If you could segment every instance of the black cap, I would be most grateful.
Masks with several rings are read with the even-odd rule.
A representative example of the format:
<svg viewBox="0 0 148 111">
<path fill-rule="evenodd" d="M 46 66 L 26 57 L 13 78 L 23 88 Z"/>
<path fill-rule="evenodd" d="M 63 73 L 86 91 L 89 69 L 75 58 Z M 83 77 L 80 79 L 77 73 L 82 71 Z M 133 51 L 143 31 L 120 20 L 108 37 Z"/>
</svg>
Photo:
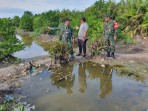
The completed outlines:
<svg viewBox="0 0 148 111">
<path fill-rule="evenodd" d="M 66 19 L 65 17 L 64 22 L 69 21 L 71 21 L 71 19 L 67 18 Z"/>
<path fill-rule="evenodd" d="M 82 17 L 81 20 L 84 20 L 82 21 L 86 22 L 86 18 L 84 17 Z"/>
<path fill-rule="evenodd" d="M 111 18 L 111 14 L 107 14 L 103 17 L 106 18 Z"/>
</svg>

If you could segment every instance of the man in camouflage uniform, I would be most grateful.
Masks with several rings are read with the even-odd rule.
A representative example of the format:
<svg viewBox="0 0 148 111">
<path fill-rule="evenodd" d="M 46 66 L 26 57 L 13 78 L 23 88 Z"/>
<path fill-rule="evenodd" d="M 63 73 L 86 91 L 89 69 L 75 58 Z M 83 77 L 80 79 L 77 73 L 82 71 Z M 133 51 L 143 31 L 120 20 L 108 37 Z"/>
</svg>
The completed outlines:
<svg viewBox="0 0 148 111">
<path fill-rule="evenodd" d="M 74 59 L 74 54 L 73 56 L 74 53 L 72 44 L 72 40 L 74 39 L 73 33 L 73 29 L 70 25 L 70 22 L 71 20 L 67 18 L 64 20 L 64 24 L 58 27 L 51 27 L 53 28 L 49 27 L 47 28 L 50 30 L 61 30 L 60 39 L 61 40 L 66 42 L 68 46 L 69 50 L 69 54 L 71 55 L 70 60 Z"/>
<path fill-rule="evenodd" d="M 111 21 L 111 17 L 110 14 L 107 14 L 104 18 L 105 24 L 104 22 L 104 27 L 103 36 L 105 40 L 105 49 L 107 53 L 107 57 L 113 57 L 114 59 L 115 45 L 116 35 L 117 31 L 117 27 L 115 25 L 116 22 L 112 20 Z"/>
</svg>

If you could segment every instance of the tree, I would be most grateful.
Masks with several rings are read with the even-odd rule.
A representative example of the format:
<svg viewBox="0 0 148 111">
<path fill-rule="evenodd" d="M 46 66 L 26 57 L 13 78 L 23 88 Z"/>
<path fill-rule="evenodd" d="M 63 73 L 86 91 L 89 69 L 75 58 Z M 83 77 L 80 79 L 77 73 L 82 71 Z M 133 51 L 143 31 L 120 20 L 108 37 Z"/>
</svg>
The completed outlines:
<svg viewBox="0 0 148 111">
<path fill-rule="evenodd" d="M 13 25 L 12 24 L 11 20 L 10 19 L 2 18 L 4 19 L 0 19 L 0 59 L 1 59 L 9 55 L 13 54 L 13 53 L 22 49 L 23 49 L 23 45 L 24 47 L 23 43 L 18 40 L 15 35 L 15 29 Z"/>
<path fill-rule="evenodd" d="M 19 16 L 14 16 L 14 19 L 13 17 L 12 22 L 13 26 L 18 27 L 19 27 L 20 20 Z"/>
<path fill-rule="evenodd" d="M 33 31 L 33 14 L 29 11 L 25 11 L 24 14 L 21 19 L 20 24 L 20 28 L 21 28 L 27 31 Z"/>
<path fill-rule="evenodd" d="M 147 0 L 120 0 L 117 4 L 115 1 L 117 0 L 97 0 L 93 5 L 87 8 L 83 11 L 72 10 L 64 9 L 62 11 L 56 10 L 50 10 L 41 14 L 37 14 L 33 16 L 31 12 L 25 12 L 22 18 L 20 25 L 23 29 L 32 30 L 31 28 L 26 28 L 26 27 L 31 25 L 32 27 L 32 23 L 28 23 L 32 20 L 28 20 L 28 15 L 34 17 L 30 17 L 34 19 L 33 26 L 34 33 L 39 35 L 44 33 L 55 34 L 55 32 L 53 31 L 48 31 L 47 26 L 53 27 L 57 27 L 62 23 L 64 18 L 68 18 L 72 19 L 71 24 L 71 25 L 75 30 L 75 27 L 80 25 L 80 17 L 85 16 L 89 25 L 89 34 L 88 32 L 91 41 L 95 41 L 96 39 L 100 39 L 101 35 L 102 35 L 103 25 L 103 19 L 105 14 L 110 13 L 112 16 L 113 20 L 116 20 L 119 24 L 118 30 L 119 28 L 118 34 L 121 36 L 117 38 L 122 38 L 127 39 L 125 38 L 132 39 L 136 35 L 147 36 L 148 31 L 147 26 L 148 28 L 148 15 Z M 26 21 L 25 23 L 23 22 Z"/>
<path fill-rule="evenodd" d="M 123 26 L 124 26 L 123 30 L 128 36 L 133 37 L 138 34 L 141 35 L 146 35 L 148 31 L 147 26 L 148 28 L 148 18 L 147 20 L 148 15 L 147 10 L 148 12 L 147 4 L 147 0 L 121 0 L 123 1 L 119 3 L 118 8 L 118 18 L 117 18 L 120 23 L 121 21 Z"/>
<path fill-rule="evenodd" d="M 32 35 L 36 36 L 34 35 L 39 35 L 44 33 L 44 34 L 48 33 L 51 34 L 55 34 L 55 31 L 50 31 L 48 30 L 48 26 L 54 27 L 58 27 L 59 23 L 59 14 L 58 16 L 59 12 L 60 11 L 51 11 L 51 10 L 45 13 L 43 13 L 39 15 L 35 15 L 34 18 L 33 25 L 34 33 L 32 33 Z"/>
</svg>

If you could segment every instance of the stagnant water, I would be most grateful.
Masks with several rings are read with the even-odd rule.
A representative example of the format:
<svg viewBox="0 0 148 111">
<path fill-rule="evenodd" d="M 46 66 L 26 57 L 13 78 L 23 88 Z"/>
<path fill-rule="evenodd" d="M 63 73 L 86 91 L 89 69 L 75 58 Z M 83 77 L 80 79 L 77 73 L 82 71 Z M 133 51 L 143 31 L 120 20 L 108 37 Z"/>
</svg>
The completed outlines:
<svg viewBox="0 0 148 111">
<path fill-rule="evenodd" d="M 19 93 L 23 95 L 30 95 L 25 99 L 21 101 L 26 101 L 30 103 L 36 107 L 35 111 L 148 111 L 148 81 L 139 78 L 133 75 L 128 74 L 128 75 L 123 74 L 118 71 L 113 69 L 109 66 L 104 67 L 104 68 L 90 62 L 85 63 L 81 63 L 69 64 L 65 65 L 60 69 L 56 69 L 51 71 L 45 70 L 37 75 L 30 78 L 24 82 Z M 66 78 L 58 81 L 63 76 Z M 64 75 L 69 75 L 68 77 Z"/>
<path fill-rule="evenodd" d="M 48 55 L 48 52 L 44 50 L 44 48 L 37 44 L 33 39 L 33 37 L 29 37 L 28 35 L 19 36 L 21 35 L 16 35 L 17 38 L 26 44 L 26 45 L 25 49 L 17 52 L 13 54 L 15 58 L 16 57 L 23 59 L 25 59 L 41 56 Z"/>
</svg>

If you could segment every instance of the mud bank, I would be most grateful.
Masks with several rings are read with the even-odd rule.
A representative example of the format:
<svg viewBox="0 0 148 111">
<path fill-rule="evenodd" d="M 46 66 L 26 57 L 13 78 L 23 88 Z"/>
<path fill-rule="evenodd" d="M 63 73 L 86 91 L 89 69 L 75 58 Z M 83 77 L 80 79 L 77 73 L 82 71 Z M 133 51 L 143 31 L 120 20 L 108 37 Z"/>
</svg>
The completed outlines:
<svg viewBox="0 0 148 111">
<path fill-rule="evenodd" d="M 132 73 L 134 74 L 142 77 L 148 79 L 148 49 L 147 42 L 148 44 L 148 39 L 143 39 L 145 40 L 140 40 L 136 45 L 132 44 L 126 45 L 122 45 L 121 43 L 117 43 L 115 57 L 116 57 L 115 59 L 107 58 L 106 59 L 105 55 L 99 56 L 94 57 L 91 61 L 92 61 L 99 64 L 108 64 L 126 74 Z"/>
<path fill-rule="evenodd" d="M 39 57 L 31 59 L 26 60 L 26 62 L 23 62 L 19 64 L 15 65 L 13 65 L 3 68 L 0 69 L 0 92 L 4 91 L 5 90 L 13 90 L 15 88 L 20 86 L 22 81 L 24 78 L 29 76 L 30 74 L 30 70 L 33 70 L 29 68 L 31 67 L 35 67 L 36 69 L 35 73 L 34 71 L 35 74 L 40 72 L 41 71 L 45 68 L 50 68 L 52 64 L 52 63 L 51 59 L 47 56 L 42 56 L 44 57 Z M 33 66 L 31 66 L 29 62 L 32 61 L 34 62 L 32 62 Z"/>
</svg>

